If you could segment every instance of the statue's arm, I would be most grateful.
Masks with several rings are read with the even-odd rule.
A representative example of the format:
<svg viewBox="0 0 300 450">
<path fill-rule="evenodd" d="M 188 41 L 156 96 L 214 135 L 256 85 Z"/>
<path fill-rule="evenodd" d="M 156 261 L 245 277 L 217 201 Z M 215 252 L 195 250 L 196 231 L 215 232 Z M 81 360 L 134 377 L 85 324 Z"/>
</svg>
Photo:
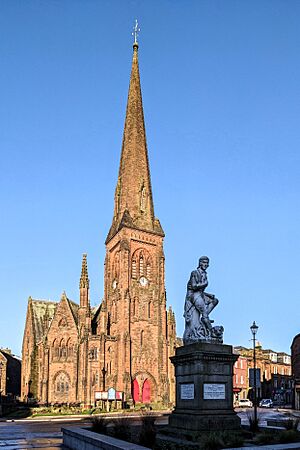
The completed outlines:
<svg viewBox="0 0 300 450">
<path fill-rule="evenodd" d="M 201 280 L 199 276 L 196 271 L 193 271 L 191 274 L 190 280 L 189 282 L 191 289 L 195 291 L 202 290 L 206 288 L 208 284 L 207 281 L 203 283 L 201 283 Z"/>
</svg>

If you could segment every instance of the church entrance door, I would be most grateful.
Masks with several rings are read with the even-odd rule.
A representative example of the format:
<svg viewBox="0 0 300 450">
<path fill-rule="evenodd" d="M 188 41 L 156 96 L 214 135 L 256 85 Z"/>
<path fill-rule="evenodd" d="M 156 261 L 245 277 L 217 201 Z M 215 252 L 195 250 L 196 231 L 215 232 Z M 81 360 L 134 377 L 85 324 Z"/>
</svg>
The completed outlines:
<svg viewBox="0 0 300 450">
<path fill-rule="evenodd" d="M 137 380 L 136 378 L 133 382 L 133 399 L 135 403 L 140 401 L 139 394 L 140 396 L 139 389 L 139 385 Z"/>
<path fill-rule="evenodd" d="M 142 402 L 145 403 L 149 403 L 150 401 L 150 383 L 148 379 L 146 379 L 143 384 L 142 391 Z"/>
</svg>

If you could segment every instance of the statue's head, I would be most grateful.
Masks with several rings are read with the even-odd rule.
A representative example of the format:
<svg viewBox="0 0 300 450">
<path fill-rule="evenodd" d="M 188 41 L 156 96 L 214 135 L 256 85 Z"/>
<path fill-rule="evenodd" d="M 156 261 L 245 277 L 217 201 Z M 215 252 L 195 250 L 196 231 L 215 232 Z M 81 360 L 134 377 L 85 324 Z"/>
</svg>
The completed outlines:
<svg viewBox="0 0 300 450">
<path fill-rule="evenodd" d="M 199 259 L 198 269 L 199 268 L 201 268 L 205 270 L 207 267 L 208 269 L 209 263 L 209 258 L 206 256 L 201 256 Z"/>
</svg>

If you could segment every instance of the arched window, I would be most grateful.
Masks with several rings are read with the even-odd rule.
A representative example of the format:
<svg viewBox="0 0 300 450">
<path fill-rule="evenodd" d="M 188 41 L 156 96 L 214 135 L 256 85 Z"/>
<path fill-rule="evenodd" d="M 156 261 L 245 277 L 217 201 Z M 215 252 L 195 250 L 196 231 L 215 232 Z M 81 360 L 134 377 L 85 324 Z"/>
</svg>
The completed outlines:
<svg viewBox="0 0 300 450">
<path fill-rule="evenodd" d="M 121 252 L 117 251 L 114 256 L 113 259 L 112 267 L 112 271 L 113 279 L 115 279 L 119 277 L 120 265 L 120 253 Z"/>
<path fill-rule="evenodd" d="M 139 261 L 139 276 L 141 277 L 143 275 L 144 271 L 144 261 L 143 254 L 141 253 Z"/>
<path fill-rule="evenodd" d="M 57 394 L 63 395 L 68 393 L 69 391 L 70 380 L 68 376 L 65 372 L 60 372 L 56 375 L 55 382 L 55 390 Z"/>
<path fill-rule="evenodd" d="M 143 346 L 144 336 L 144 332 L 142 329 L 140 337 L 140 342 L 141 348 Z"/>
<path fill-rule="evenodd" d="M 149 280 L 150 280 L 151 274 L 151 268 L 150 259 L 147 259 L 146 270 L 146 275 L 148 279 Z"/>
<path fill-rule="evenodd" d="M 110 313 L 108 313 L 107 322 L 107 333 L 108 337 L 110 335 L 111 323 L 111 318 Z"/>
<path fill-rule="evenodd" d="M 148 318 L 151 318 L 151 301 L 149 301 L 148 304 Z"/>
<path fill-rule="evenodd" d="M 67 354 L 67 358 L 70 359 L 73 357 L 73 345 L 71 339 L 72 338 L 69 338 L 66 345 Z"/>
<path fill-rule="evenodd" d="M 133 298 L 132 307 L 132 315 L 135 316 L 136 316 L 137 310 L 137 301 L 136 297 Z"/>
<path fill-rule="evenodd" d="M 67 354 L 67 350 L 66 345 L 64 339 L 62 339 L 60 343 L 60 349 L 59 353 L 60 359 L 66 359 Z"/>
<path fill-rule="evenodd" d="M 52 346 L 52 360 L 54 359 L 58 359 L 59 353 L 59 349 L 57 339 L 54 339 Z"/>
<path fill-rule="evenodd" d="M 137 272 L 136 261 L 134 258 L 132 261 L 132 278 L 136 279 L 137 277 Z"/>
</svg>

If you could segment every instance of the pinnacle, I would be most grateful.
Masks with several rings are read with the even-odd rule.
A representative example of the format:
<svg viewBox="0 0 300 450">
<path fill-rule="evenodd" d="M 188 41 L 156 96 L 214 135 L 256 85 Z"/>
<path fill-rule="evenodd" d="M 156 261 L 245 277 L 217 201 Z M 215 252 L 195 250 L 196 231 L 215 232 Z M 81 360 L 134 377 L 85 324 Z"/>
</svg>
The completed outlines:
<svg viewBox="0 0 300 450">
<path fill-rule="evenodd" d="M 83 254 L 82 261 L 82 267 L 80 281 L 80 288 L 89 288 L 88 270 L 87 267 L 87 254 Z"/>
</svg>

